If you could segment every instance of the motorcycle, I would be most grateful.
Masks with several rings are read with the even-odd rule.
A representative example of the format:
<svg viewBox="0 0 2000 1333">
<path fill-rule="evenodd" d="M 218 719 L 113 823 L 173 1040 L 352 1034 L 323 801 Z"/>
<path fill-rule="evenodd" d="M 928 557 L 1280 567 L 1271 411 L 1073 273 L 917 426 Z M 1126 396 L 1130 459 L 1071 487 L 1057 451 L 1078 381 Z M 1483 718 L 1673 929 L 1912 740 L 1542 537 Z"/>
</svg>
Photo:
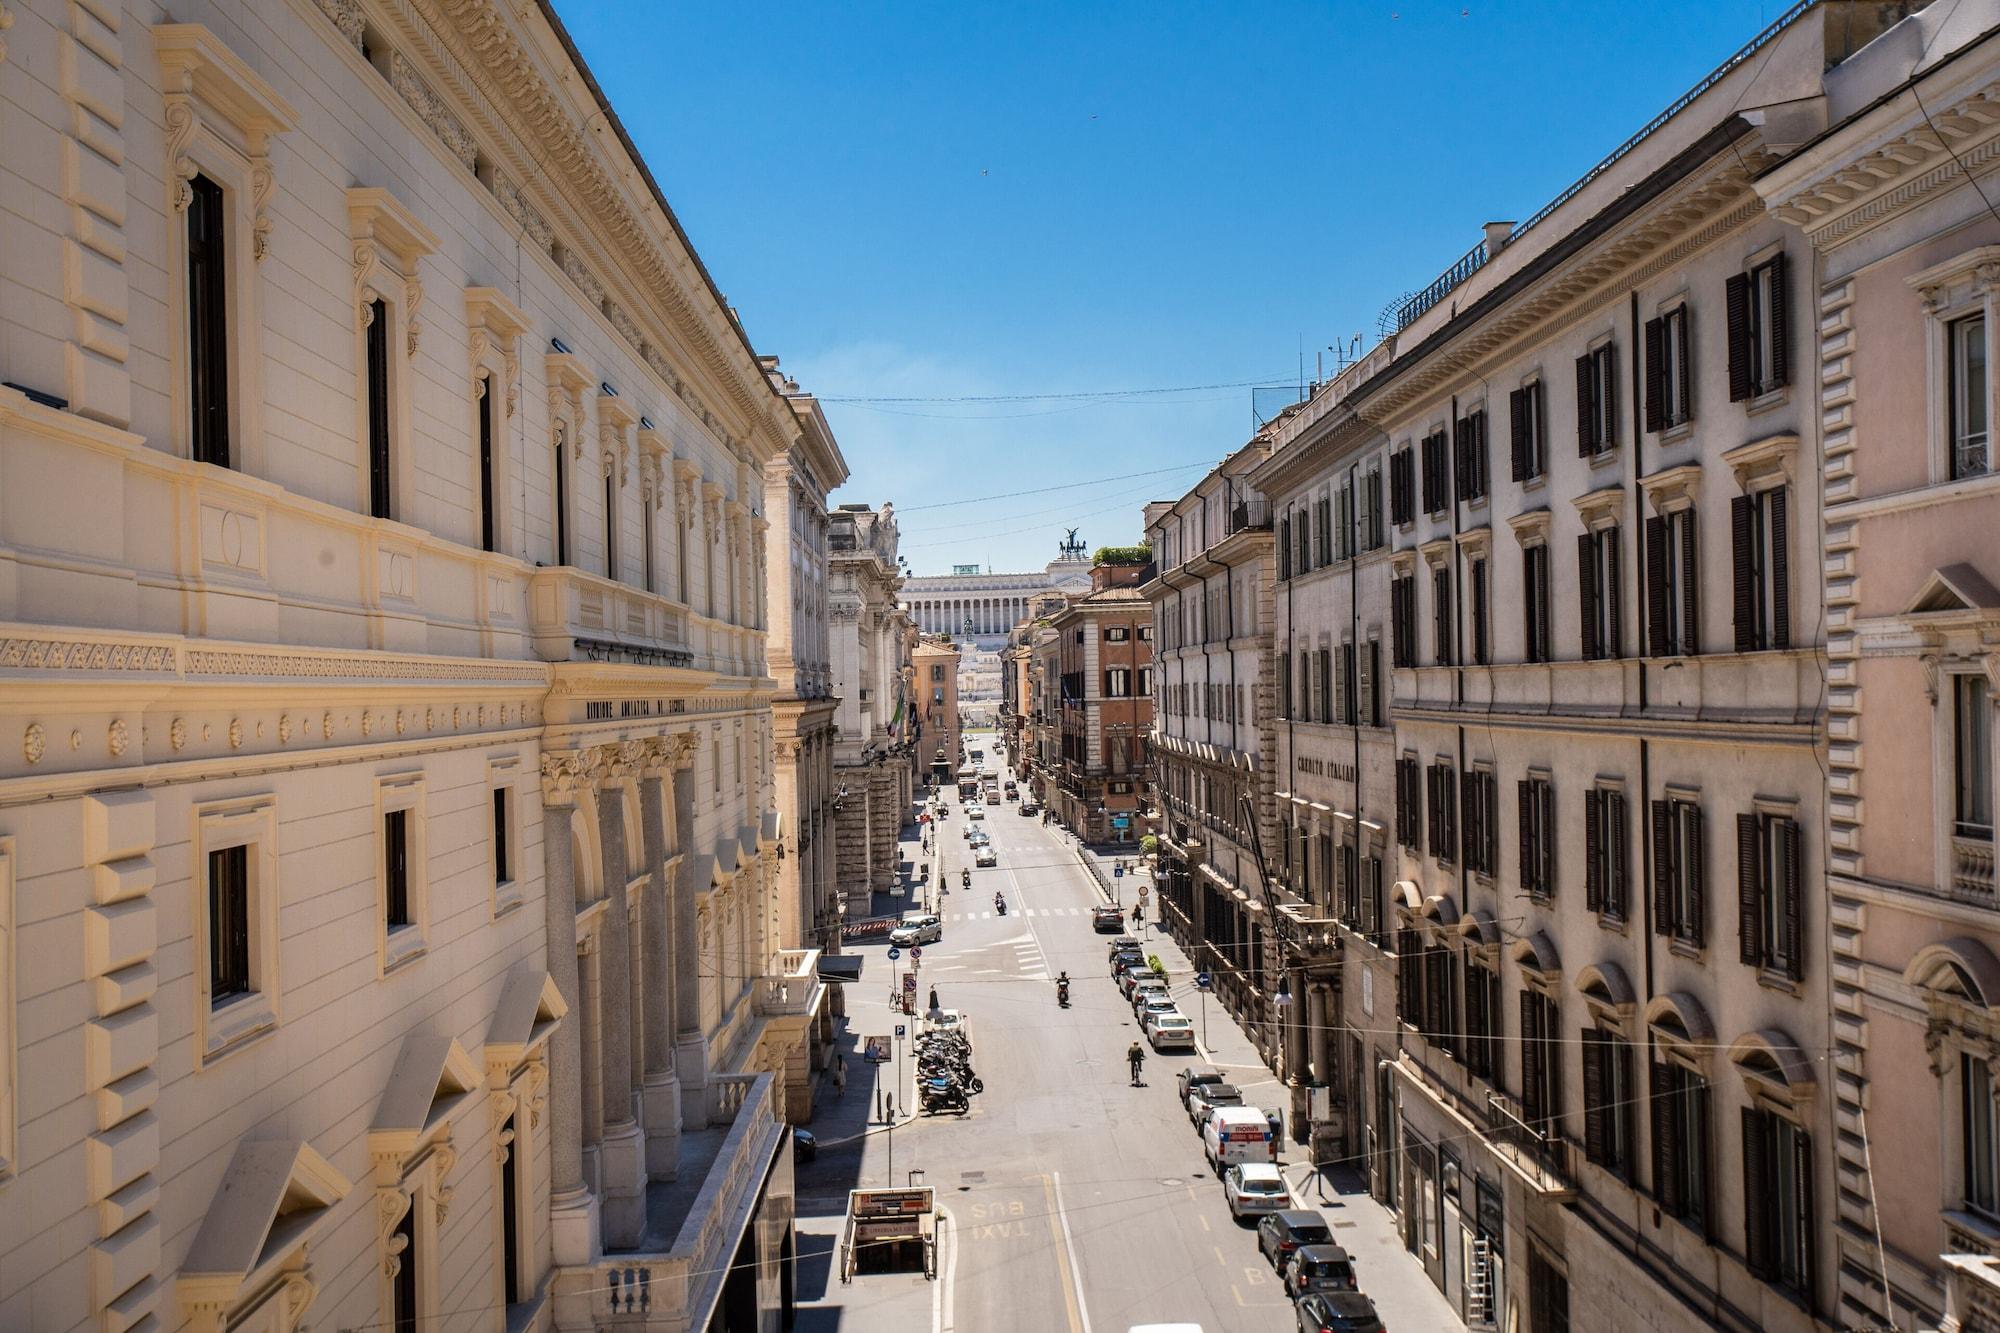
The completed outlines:
<svg viewBox="0 0 2000 1333">
<path fill-rule="evenodd" d="M 995 901 L 996 914 L 1004 916 L 1007 912 L 1007 907 L 1003 896 L 996 894 Z"/>
<path fill-rule="evenodd" d="M 920 1090 L 920 1108 L 923 1114 L 936 1114 L 944 1112 L 955 1112 L 962 1114 L 969 1112 L 969 1099 L 966 1091 L 947 1078 L 935 1078 L 926 1080 Z"/>
<path fill-rule="evenodd" d="M 961 884 L 963 889 L 969 890 L 970 884 L 970 873 L 969 869 L 963 869 L 961 877 Z"/>
<path fill-rule="evenodd" d="M 1066 1009 L 1069 1007 L 1069 990 L 1068 983 L 1062 982 L 1057 984 L 1057 996 L 1059 1007 Z"/>
</svg>

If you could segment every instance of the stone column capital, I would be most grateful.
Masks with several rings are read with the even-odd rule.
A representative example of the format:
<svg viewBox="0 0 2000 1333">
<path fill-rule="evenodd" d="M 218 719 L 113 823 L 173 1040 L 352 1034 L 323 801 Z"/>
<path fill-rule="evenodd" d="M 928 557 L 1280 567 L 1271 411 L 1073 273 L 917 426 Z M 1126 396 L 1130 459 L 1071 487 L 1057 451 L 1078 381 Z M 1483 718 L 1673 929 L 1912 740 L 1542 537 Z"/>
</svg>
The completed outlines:
<svg viewBox="0 0 2000 1333">
<path fill-rule="evenodd" d="M 544 805 L 554 807 L 574 807 L 578 786 L 585 780 L 584 757 L 577 751 L 544 752 L 541 758 L 541 780 Z"/>
<path fill-rule="evenodd" d="M 699 734 L 688 729 L 663 738 L 671 767 L 676 771 L 690 769 L 693 765 L 699 745 Z"/>
</svg>

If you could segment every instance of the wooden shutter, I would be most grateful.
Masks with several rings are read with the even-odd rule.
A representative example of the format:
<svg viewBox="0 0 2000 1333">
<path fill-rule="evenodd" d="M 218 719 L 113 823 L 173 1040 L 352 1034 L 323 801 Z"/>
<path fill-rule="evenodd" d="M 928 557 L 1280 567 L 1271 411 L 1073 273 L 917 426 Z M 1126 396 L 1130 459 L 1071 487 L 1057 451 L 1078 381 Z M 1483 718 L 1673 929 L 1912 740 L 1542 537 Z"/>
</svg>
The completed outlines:
<svg viewBox="0 0 2000 1333">
<path fill-rule="evenodd" d="M 1546 1110 L 1542 1104 L 1542 1070 L 1544 1057 L 1535 1008 L 1537 994 L 1524 988 L 1520 994 L 1522 1061 L 1522 1099 L 1524 1118 L 1532 1125 L 1545 1118 Z"/>
<path fill-rule="evenodd" d="M 1596 355 L 1602 362 L 1601 371 L 1597 378 L 1597 393 L 1601 395 L 1600 414 L 1604 423 L 1598 442 L 1600 448 L 1610 448 L 1617 438 L 1618 387 L 1616 349 L 1615 343 L 1598 348 Z"/>
<path fill-rule="evenodd" d="M 1483 841 L 1483 826 L 1479 817 L 1481 812 L 1479 774 L 1469 769 L 1460 774 L 1461 807 L 1463 815 L 1465 833 L 1464 842 L 1465 860 L 1469 869 L 1487 873 L 1490 869 L 1482 863 Z"/>
<path fill-rule="evenodd" d="M 1538 880 L 1534 843 L 1532 783 L 1526 779 L 1519 779 L 1517 785 L 1519 836 L 1519 874 L 1523 887 L 1531 892 L 1543 891 L 1544 887 Z"/>
<path fill-rule="evenodd" d="M 1585 1029 L 1582 1034 L 1582 1063 L 1584 1078 L 1585 1131 L 1586 1157 L 1593 1163 L 1604 1164 L 1607 1138 L 1605 1073 L 1604 1062 L 1608 1047 L 1603 1034 L 1595 1029 Z"/>
<path fill-rule="evenodd" d="M 1788 487 L 1780 486 L 1768 492 L 1768 513 L 1771 556 L 1769 575 L 1769 603 L 1771 610 L 1771 648 L 1780 649 L 1789 648 L 1788 510 Z"/>
<path fill-rule="evenodd" d="M 1557 890 L 1557 864 L 1559 844 L 1557 834 L 1557 805 L 1552 786 L 1543 783 L 1539 789 L 1538 818 L 1539 849 L 1542 857 L 1542 881 L 1546 892 L 1552 896 Z"/>
<path fill-rule="evenodd" d="M 1771 892 L 1781 894 L 1781 913 L 1783 937 L 1779 943 L 1786 960 L 1786 973 L 1794 980 L 1802 979 L 1804 968 L 1801 927 L 1803 893 L 1800 827 L 1794 819 L 1774 820 L 1774 830 L 1779 842 L 1779 860 L 1784 878 L 1783 885 L 1772 885 Z"/>
<path fill-rule="evenodd" d="M 1730 395 L 1731 402 L 1747 400 L 1755 395 L 1751 369 L 1750 318 L 1750 277 L 1746 272 L 1729 276 L 1726 282 L 1726 317 Z"/>
<path fill-rule="evenodd" d="M 1678 1098 L 1674 1095 L 1672 1070 L 1665 1062 L 1650 1063 L 1651 1120 L 1653 1141 L 1653 1190 L 1662 1208 L 1668 1215 L 1679 1216 L 1683 1208 L 1679 1185 L 1681 1149 L 1679 1134 Z"/>
<path fill-rule="evenodd" d="M 1487 563 L 1483 558 L 1471 563 L 1471 613 L 1473 632 L 1473 661 L 1481 665 L 1488 664 L 1491 656 L 1487 617 L 1488 593 Z"/>
<path fill-rule="evenodd" d="M 1433 574 L 1436 629 L 1437 660 L 1440 664 L 1449 665 L 1455 661 L 1451 590 L 1449 570 L 1440 568 Z"/>
<path fill-rule="evenodd" d="M 1529 438 L 1528 433 L 1527 388 L 1518 388 L 1509 393 L 1511 472 L 1513 481 L 1520 482 L 1528 479 Z"/>
<path fill-rule="evenodd" d="M 1487 413 L 1482 410 L 1474 413 L 1470 419 L 1472 426 L 1472 460 L 1470 465 L 1471 493 L 1473 498 L 1485 497 L 1489 489 L 1488 434 Z"/>
<path fill-rule="evenodd" d="M 1799 1223 L 1799 1233 L 1804 1251 L 1801 1278 L 1801 1289 L 1809 1309 L 1816 1310 L 1816 1256 L 1817 1224 L 1811 1135 L 1801 1128 L 1792 1136 L 1793 1164 L 1793 1179 L 1798 1182 L 1797 1212 Z"/>
<path fill-rule="evenodd" d="M 1668 801 L 1653 800 L 1650 807 L 1651 822 L 1654 907 L 1654 928 L 1657 934 L 1670 937 L 1674 931 L 1673 904 L 1672 810 Z"/>
<path fill-rule="evenodd" d="M 1746 1251 L 1746 1264 L 1754 1275 L 1764 1279 L 1772 1275 L 1769 1206 L 1769 1168 L 1768 1113 L 1748 1106 L 1741 1108 Z"/>
<path fill-rule="evenodd" d="M 1526 548 L 1522 553 L 1523 626 L 1524 636 L 1524 660 L 1531 662 L 1540 661 L 1539 615 L 1540 597 L 1537 585 L 1535 548 Z"/>
<path fill-rule="evenodd" d="M 1758 637 L 1756 619 L 1754 544 L 1755 497 L 1747 495 L 1739 495 L 1731 498 L 1733 609 L 1734 646 L 1736 652 L 1756 651 Z"/>
<path fill-rule="evenodd" d="M 1646 364 L 1644 374 L 1645 399 L 1644 406 L 1645 429 L 1650 432 L 1658 432 L 1664 424 L 1666 391 L 1664 323 L 1660 318 L 1654 318 L 1645 323 L 1643 333 Z"/>
<path fill-rule="evenodd" d="M 1766 391 L 1789 383 L 1789 327 L 1787 261 L 1785 253 L 1781 251 L 1770 259 L 1770 309 L 1767 316 L 1770 332 L 1770 364 L 1767 368 L 1766 382 L 1760 387 Z"/>
<path fill-rule="evenodd" d="M 1624 795 L 1617 792 L 1605 792 L 1601 804 L 1606 824 L 1606 866 L 1603 893 L 1605 910 L 1623 918 L 1627 910 L 1628 842 Z"/>
<path fill-rule="evenodd" d="M 1668 590 L 1666 580 L 1667 537 L 1665 517 L 1653 516 L 1646 519 L 1644 525 L 1644 551 L 1647 610 L 1648 650 L 1651 656 L 1667 656 L 1671 649 L 1668 639 Z"/>
<path fill-rule="evenodd" d="M 1454 422 L 1452 431 L 1454 494 L 1456 500 L 1463 502 L 1470 498 L 1470 420 L 1461 416 Z"/>
<path fill-rule="evenodd" d="M 1578 451 L 1580 456 L 1589 457 L 1595 450 L 1594 424 L 1596 408 L 1593 387 L 1592 359 L 1589 353 L 1576 359 L 1577 398 L 1576 402 L 1577 418 Z"/>
<path fill-rule="evenodd" d="M 1586 827 L 1586 908 L 1594 913 L 1603 909 L 1604 892 L 1603 875 L 1604 853 L 1602 813 L 1604 793 L 1593 789 L 1586 792 L 1585 801 Z"/>
<path fill-rule="evenodd" d="M 1689 856 L 1680 869 L 1687 885 L 1688 919 L 1681 924 L 1686 937 L 1698 947 L 1703 944 L 1705 933 L 1705 836 L 1700 808 L 1686 803 L 1680 810 L 1680 818 L 1685 824 L 1685 844 L 1690 850 Z"/>
<path fill-rule="evenodd" d="M 1682 602 L 1682 621 L 1679 648 L 1682 654 L 1691 656 L 1699 653 L 1699 585 L 1696 534 L 1697 513 L 1691 508 L 1681 513 L 1680 530 L 1680 594 Z"/>
<path fill-rule="evenodd" d="M 1408 799 L 1405 763 L 1400 757 L 1395 763 L 1395 814 L 1397 838 L 1399 845 L 1408 846 Z"/>
<path fill-rule="evenodd" d="M 1691 307 L 1684 304 L 1674 325 L 1680 381 L 1679 394 L 1682 421 L 1692 420 L 1694 413 L 1692 397 L 1692 364 L 1690 358 L 1690 341 Z"/>
<path fill-rule="evenodd" d="M 1737 818 L 1738 867 L 1739 873 L 1739 961 L 1754 966 L 1760 966 L 1765 958 L 1761 937 L 1761 915 L 1759 895 L 1759 866 L 1757 817 L 1750 813 L 1738 813 Z"/>
<path fill-rule="evenodd" d="M 1594 534 L 1585 531 L 1577 538 L 1581 656 L 1586 660 L 1597 659 L 1601 652 L 1597 631 L 1598 612 L 1597 601 L 1596 539 Z"/>
<path fill-rule="evenodd" d="M 1603 594 L 1607 603 L 1606 627 L 1609 640 L 1599 646 L 1602 656 L 1614 659 L 1622 655 L 1622 583 L 1620 530 L 1614 526 L 1602 530 L 1598 535 L 1599 556 L 1603 566 Z"/>
</svg>

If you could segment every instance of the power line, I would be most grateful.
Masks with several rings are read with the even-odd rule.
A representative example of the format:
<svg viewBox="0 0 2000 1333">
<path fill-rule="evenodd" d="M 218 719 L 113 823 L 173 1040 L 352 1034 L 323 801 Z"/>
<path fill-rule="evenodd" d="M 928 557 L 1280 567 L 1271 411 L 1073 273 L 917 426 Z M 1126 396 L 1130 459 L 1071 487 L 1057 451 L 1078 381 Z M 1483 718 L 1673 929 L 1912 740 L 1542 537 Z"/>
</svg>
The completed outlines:
<svg viewBox="0 0 2000 1333">
<path fill-rule="evenodd" d="M 898 514 L 948 507 L 955 507 L 1080 488 L 1107 483 L 1184 471 L 1197 466 L 1214 466 L 1217 460 L 1200 458 L 1161 468 L 1051 486 L 928 504 L 898 507 Z"/>
</svg>

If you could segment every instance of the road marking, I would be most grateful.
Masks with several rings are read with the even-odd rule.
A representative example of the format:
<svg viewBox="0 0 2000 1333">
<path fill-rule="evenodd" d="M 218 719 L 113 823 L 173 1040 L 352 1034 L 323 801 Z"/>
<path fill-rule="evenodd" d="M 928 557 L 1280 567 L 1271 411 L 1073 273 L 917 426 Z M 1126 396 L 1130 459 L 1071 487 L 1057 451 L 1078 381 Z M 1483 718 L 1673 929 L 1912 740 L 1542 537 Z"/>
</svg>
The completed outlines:
<svg viewBox="0 0 2000 1333">
<path fill-rule="evenodd" d="M 1065 1297 L 1073 1328 L 1089 1333 L 1091 1328 L 1080 1280 L 1080 1267 L 1076 1258 L 1073 1239 L 1062 1200 L 1059 1173 L 1051 1172 L 1045 1179 L 1045 1187 L 1049 1192 L 1064 1244 L 1064 1254 L 1059 1256 L 1065 1279 Z"/>
<path fill-rule="evenodd" d="M 958 1248 L 955 1219 L 947 1209 L 939 1205 L 937 1209 L 939 1231 L 948 1229 L 951 1243 L 945 1258 L 942 1280 L 933 1286 L 933 1333 L 951 1333 L 955 1316 L 955 1306 L 952 1289 L 955 1279 L 955 1268 Z"/>
<path fill-rule="evenodd" d="M 1211 1231 L 1212 1229 L 1206 1217 L 1197 1214 L 1197 1219 L 1205 1232 Z"/>
</svg>

